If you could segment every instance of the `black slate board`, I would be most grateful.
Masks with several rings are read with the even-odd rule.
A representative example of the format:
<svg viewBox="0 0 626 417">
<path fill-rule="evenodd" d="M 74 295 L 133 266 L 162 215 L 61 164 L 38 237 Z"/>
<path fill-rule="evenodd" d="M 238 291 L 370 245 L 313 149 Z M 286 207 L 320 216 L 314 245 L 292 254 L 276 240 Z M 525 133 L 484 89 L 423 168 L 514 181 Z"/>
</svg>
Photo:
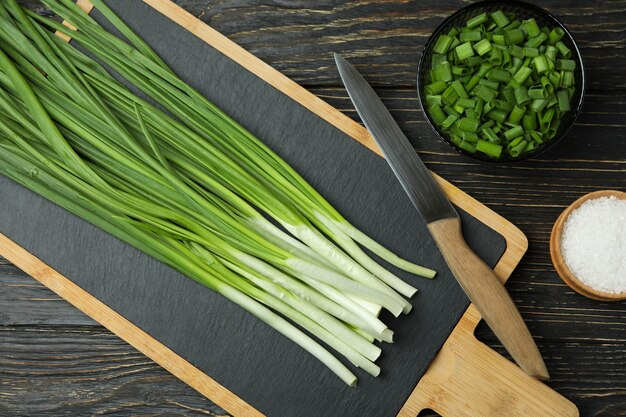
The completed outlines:
<svg viewBox="0 0 626 417">
<path fill-rule="evenodd" d="M 384 371 L 379 378 L 372 378 L 357 369 L 359 384 L 356 389 L 349 389 L 322 365 L 288 340 L 228 301 L 100 230 L 4 178 L 0 178 L 0 231 L 44 261 L 268 416 L 282 417 L 363 416 L 395 416 L 467 307 L 469 303 L 444 263 L 425 227 L 384 161 L 341 132 L 138 0 L 116 0 L 107 2 L 148 41 L 176 72 L 277 151 L 357 226 L 400 255 L 439 270 L 437 279 L 430 281 L 395 271 L 422 290 L 414 299 L 414 313 L 389 321 L 396 334 L 396 344 L 384 346 L 384 355 L 378 362 Z M 462 211 L 463 229 L 470 245 L 489 265 L 495 265 L 506 248 L 504 238 Z"/>
</svg>

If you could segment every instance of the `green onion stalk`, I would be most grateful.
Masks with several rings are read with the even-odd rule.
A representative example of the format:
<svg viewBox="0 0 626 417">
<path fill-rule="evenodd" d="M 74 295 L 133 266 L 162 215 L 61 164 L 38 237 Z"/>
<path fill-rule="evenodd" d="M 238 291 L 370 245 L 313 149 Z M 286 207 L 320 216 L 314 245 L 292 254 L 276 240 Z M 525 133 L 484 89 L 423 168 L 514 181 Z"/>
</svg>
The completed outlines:
<svg viewBox="0 0 626 417">
<path fill-rule="evenodd" d="M 69 0 L 42 0 L 51 10 L 77 27 L 77 31 L 38 15 L 10 0 L 0 5 L 0 173 L 21 184 L 231 300 L 307 350 L 352 387 L 357 377 L 327 349 L 331 348 L 354 365 L 375 376 L 381 371 L 375 363 L 381 352 L 375 341 L 393 342 L 393 331 L 377 317 L 382 307 L 397 316 L 412 306 L 404 297 L 411 297 L 417 290 L 373 260 L 361 248 L 359 244 L 400 268 L 431 278 L 434 272 L 403 260 L 353 227 L 278 155 L 180 79 L 141 38 L 132 32 L 101 0 L 92 2 L 118 29 L 126 40 L 113 36 Z M 71 35 L 85 49 L 160 105 L 163 111 L 141 98 L 115 79 L 101 64 L 50 32 L 49 28 Z"/>
</svg>

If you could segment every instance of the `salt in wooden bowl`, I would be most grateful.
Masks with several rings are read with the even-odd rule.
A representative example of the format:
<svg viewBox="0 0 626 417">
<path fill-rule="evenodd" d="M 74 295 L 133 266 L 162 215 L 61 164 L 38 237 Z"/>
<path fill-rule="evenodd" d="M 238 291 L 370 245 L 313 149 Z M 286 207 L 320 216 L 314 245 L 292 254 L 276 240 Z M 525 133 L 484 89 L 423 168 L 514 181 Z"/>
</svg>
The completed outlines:
<svg viewBox="0 0 626 417">
<path fill-rule="evenodd" d="M 553 263 L 558 274 L 565 283 L 580 294 L 593 299 L 605 301 L 617 301 L 626 299 L 626 292 L 618 293 L 609 293 L 598 290 L 587 285 L 576 277 L 570 270 L 564 260 L 561 247 L 562 233 L 563 227 L 570 214 L 588 200 L 604 197 L 608 197 L 613 196 L 622 200 L 626 200 L 626 193 L 614 190 L 602 190 L 590 193 L 580 198 L 570 205 L 559 217 L 553 227 L 550 240 L 550 252 Z"/>
</svg>

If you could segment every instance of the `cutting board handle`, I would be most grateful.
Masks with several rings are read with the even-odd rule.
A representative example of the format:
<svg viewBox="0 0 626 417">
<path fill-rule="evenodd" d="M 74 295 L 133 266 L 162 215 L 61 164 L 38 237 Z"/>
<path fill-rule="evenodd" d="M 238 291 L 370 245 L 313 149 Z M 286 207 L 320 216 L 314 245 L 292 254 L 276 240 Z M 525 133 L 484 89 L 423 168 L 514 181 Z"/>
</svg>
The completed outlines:
<svg viewBox="0 0 626 417">
<path fill-rule="evenodd" d="M 398 415 L 398 417 L 415 417 L 422 409 L 430 409 L 446 417 L 579 417 L 579 412 L 575 405 L 540 381 L 527 375 L 519 367 L 476 339 L 474 335 L 475 326 L 481 320 L 477 309 L 472 305 L 442 348 Z"/>
</svg>

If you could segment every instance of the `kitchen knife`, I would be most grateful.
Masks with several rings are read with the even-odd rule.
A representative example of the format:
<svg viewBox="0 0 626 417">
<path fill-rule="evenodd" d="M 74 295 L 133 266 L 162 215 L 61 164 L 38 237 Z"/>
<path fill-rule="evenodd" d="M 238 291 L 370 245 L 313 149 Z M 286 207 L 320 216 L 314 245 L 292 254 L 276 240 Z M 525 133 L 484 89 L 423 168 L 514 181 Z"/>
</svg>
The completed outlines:
<svg viewBox="0 0 626 417">
<path fill-rule="evenodd" d="M 335 54 L 335 61 L 346 89 L 360 117 L 380 148 L 390 166 L 414 205 L 424 219 L 446 262 L 460 285 L 495 334 L 520 367 L 528 374 L 542 380 L 548 379 L 549 375 L 539 351 L 528 329 L 510 296 L 497 276 L 467 245 L 462 234 L 460 220 L 456 211 L 423 163 L 412 146 L 380 99 L 368 83 L 354 67 L 339 55 Z"/>
</svg>

